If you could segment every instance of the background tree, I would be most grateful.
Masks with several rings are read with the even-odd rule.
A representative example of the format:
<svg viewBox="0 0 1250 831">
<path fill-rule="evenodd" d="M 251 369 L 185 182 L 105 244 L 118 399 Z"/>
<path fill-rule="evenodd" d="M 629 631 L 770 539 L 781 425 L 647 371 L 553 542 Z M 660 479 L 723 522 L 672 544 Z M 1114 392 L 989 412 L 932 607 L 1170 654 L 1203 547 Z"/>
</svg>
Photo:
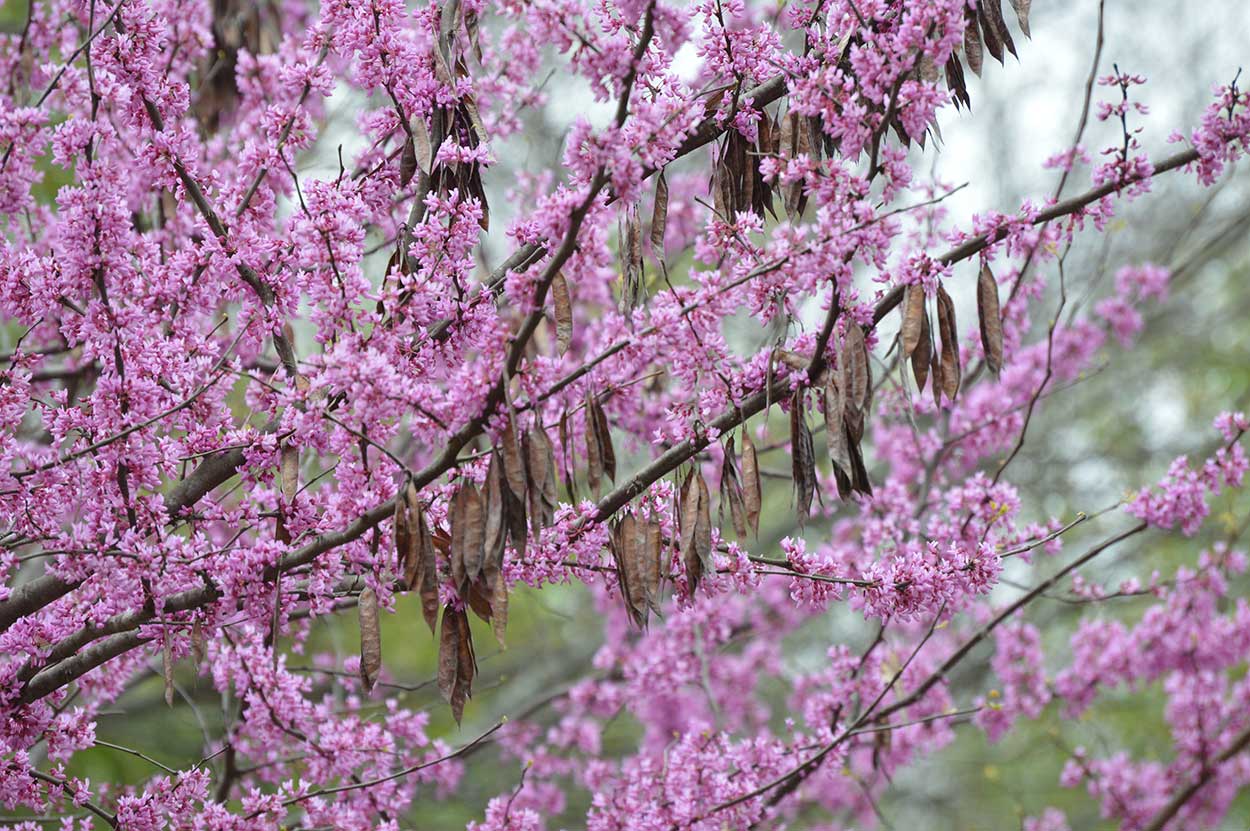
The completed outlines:
<svg viewBox="0 0 1250 831">
<path fill-rule="evenodd" d="M 972 145 L 941 134 L 1030 33 L 1030 4 L 939 2 L 642 2 L 213 4 L 72 1 L 6 9 L 0 123 L 2 377 L 0 667 L 0 805 L 32 828 L 57 820 L 120 828 L 398 828 L 471 821 L 478 828 L 691 829 L 866 826 L 974 792 L 1034 831 L 1108 823 L 1132 829 L 1215 827 L 1250 777 L 1250 608 L 1239 597 L 1244 372 L 1225 343 L 1189 355 L 1205 379 L 1181 440 L 1135 442 L 1126 413 L 1150 435 L 1158 425 L 1132 393 L 1156 364 L 1134 345 L 1144 331 L 1227 322 L 1230 282 L 1201 270 L 1245 231 L 1227 168 L 1246 150 L 1250 100 L 1232 79 L 1180 133 L 1149 132 L 1142 75 L 1107 54 L 1104 10 L 1065 37 L 1094 46 L 1070 133 L 1019 210 L 956 217 L 950 208 L 970 192 L 932 167 L 940 152 Z M 997 742 L 1004 759 L 1045 739 L 1046 758 L 1002 765 L 1013 788 L 959 782 L 924 792 L 956 741 Z M 1211 187 L 1182 227 L 1162 227 L 1144 207 L 1168 175 Z M 577 88 L 597 102 L 551 127 L 546 97 Z M 1007 154 L 993 110 L 956 121 Z M 1042 776 L 1087 795 L 1028 798 Z M 1077 431 L 1062 408 L 1093 398 Z M 1124 700 L 1133 701 L 1132 729 L 1116 720 Z M 1137 244 L 1114 244 L 1126 219 Z"/>
</svg>

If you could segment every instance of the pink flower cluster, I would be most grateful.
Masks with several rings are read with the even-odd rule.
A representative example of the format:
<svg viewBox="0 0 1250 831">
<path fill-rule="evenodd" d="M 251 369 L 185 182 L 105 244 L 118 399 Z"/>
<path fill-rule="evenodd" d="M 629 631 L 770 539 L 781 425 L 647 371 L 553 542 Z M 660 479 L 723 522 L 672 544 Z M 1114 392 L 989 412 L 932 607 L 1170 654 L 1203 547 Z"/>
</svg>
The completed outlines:
<svg viewBox="0 0 1250 831">
<path fill-rule="evenodd" d="M 1216 420 L 1216 427 L 1223 433 L 1227 443 L 1206 460 L 1200 469 L 1192 468 L 1185 456 L 1174 460 L 1169 467 L 1166 475 L 1155 488 L 1144 488 L 1127 506 L 1127 512 L 1153 526 L 1163 528 L 1179 527 L 1185 535 L 1191 536 L 1197 532 L 1208 513 L 1208 497 L 1219 494 L 1226 487 L 1239 488 L 1250 465 L 1243 446 L 1237 441 L 1245 431 L 1246 415 L 1239 413 L 1222 413 Z"/>
</svg>

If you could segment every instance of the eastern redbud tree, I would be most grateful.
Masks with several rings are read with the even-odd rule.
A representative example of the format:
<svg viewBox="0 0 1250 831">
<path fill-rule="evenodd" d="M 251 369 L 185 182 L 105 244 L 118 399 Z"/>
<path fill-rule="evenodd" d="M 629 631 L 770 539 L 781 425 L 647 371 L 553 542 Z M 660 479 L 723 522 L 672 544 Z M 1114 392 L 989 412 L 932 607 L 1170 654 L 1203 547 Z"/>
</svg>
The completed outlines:
<svg viewBox="0 0 1250 831">
<path fill-rule="evenodd" d="M 1195 550 L 1177 570 L 1105 587 L 1082 570 L 1106 552 L 1199 531 L 1213 495 L 1243 483 L 1245 415 L 1213 411 L 1206 459 L 1181 459 L 1105 511 L 1054 517 L 1022 500 L 1010 477 L 1037 413 L 1106 353 L 1134 341 L 1146 306 L 1168 295 L 1169 270 L 1146 262 L 1121 262 L 1102 300 L 1065 308 L 1064 257 L 1166 173 L 1212 185 L 1250 142 L 1250 96 L 1233 82 L 1218 88 L 1200 123 L 1148 138 L 1141 76 L 1097 56 L 1075 138 L 1048 161 L 1056 187 L 1008 212 L 985 211 L 961 228 L 942 203 L 952 190 L 928 173 L 951 109 L 976 109 L 967 85 L 1029 35 L 1029 1 L 895 0 L 501 0 L 333 0 L 250 5 L 229 0 L 36 0 L 0 44 L 0 435 L 0 805 L 18 827 L 149 829 L 416 828 L 430 800 L 453 799 L 487 753 L 519 773 L 475 812 L 477 831 L 546 829 L 576 800 L 585 829 L 691 830 L 867 827 L 892 776 L 974 729 L 995 740 L 1053 708 L 1076 718 L 1104 695 L 1161 684 L 1172 747 L 1147 759 L 1117 749 L 1075 750 L 1062 776 L 1119 828 L 1143 830 L 1212 828 L 1250 777 L 1250 607 L 1227 588 L 1247 560 L 1230 545 Z M 439 644 L 430 673 L 458 722 L 473 692 L 482 641 L 508 639 L 508 598 L 558 584 L 584 585 L 604 624 L 593 673 L 483 730 L 437 735 L 381 660 L 381 625 L 410 592 L 408 629 Z M 172 705 L 190 674 L 224 711 L 206 730 L 203 760 L 174 770 L 135 747 L 151 774 L 141 783 L 88 781 L 75 759 L 100 744 L 98 720 L 154 674 Z M 589 89 L 602 108 L 562 126 L 551 170 L 504 171 L 496 153 L 545 99 L 552 70 Z M 786 663 L 785 636 L 843 608 L 863 618 L 873 639 L 829 643 L 820 667 Z M 345 94 L 364 104 L 347 116 L 361 139 L 323 178 L 299 168 L 329 121 L 328 97 Z M 1032 609 L 1058 590 L 1089 603 L 1066 651 L 1045 656 Z M 359 620 L 359 652 L 326 654 L 309 646 L 312 625 L 335 615 Z M 800 531 L 776 544 L 759 539 L 761 513 L 792 505 Z M 1132 624 L 1098 615 L 1100 599 L 1140 594 L 1147 608 Z M 1033 585 L 999 585 L 1005 564 L 1044 555 Z M 628 749 L 604 746 L 604 730 L 624 710 L 637 726 Z M 1093 545 L 1065 554 L 1065 534 L 1084 522 L 1102 529 Z M 1039 804 L 1024 829 L 1062 831 L 1065 814 Z M 514 219 L 492 221 L 489 195 L 506 193 Z M 950 683 L 976 664 L 980 694 Z M 1087 126 L 1115 139 L 1086 147 Z"/>
</svg>

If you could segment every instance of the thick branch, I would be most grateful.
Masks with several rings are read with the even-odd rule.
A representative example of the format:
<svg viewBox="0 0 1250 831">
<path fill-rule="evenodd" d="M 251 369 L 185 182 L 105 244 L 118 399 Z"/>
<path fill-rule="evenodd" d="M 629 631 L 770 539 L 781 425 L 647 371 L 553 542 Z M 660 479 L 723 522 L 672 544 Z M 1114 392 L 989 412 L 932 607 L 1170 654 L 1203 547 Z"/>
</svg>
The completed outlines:
<svg viewBox="0 0 1250 831">
<path fill-rule="evenodd" d="M 1029 224 L 1040 225 L 1077 212 L 1094 202 L 1120 191 L 1126 186 L 1184 166 L 1199 159 L 1199 153 L 1191 148 L 1164 159 L 1152 168 L 1151 174 L 1109 182 L 1078 195 L 1062 201 L 1038 213 Z M 993 244 L 1007 238 L 1010 226 L 1002 226 L 994 231 L 971 238 L 936 258 L 937 263 L 948 265 L 968 259 Z M 897 286 L 881 299 L 874 310 L 873 322 L 875 326 L 902 301 L 905 287 Z"/>
<path fill-rule="evenodd" d="M 874 720 L 881 721 L 893 714 L 921 700 L 933 686 L 945 679 L 954 668 L 979 644 L 983 641 L 1000 625 L 1021 609 L 1049 590 L 1070 573 L 1089 562 L 1111 547 L 1145 530 L 1149 526 L 1143 521 L 1097 545 L 1039 584 L 1006 608 L 965 642 L 935 671 L 909 695 L 887 707 L 877 714 Z"/>
<path fill-rule="evenodd" d="M 1177 793 L 1169 803 L 1154 816 L 1148 824 L 1142 827 L 1141 831 L 1161 831 L 1167 824 L 1193 796 L 1212 779 L 1219 765 L 1227 762 L 1250 747 L 1250 727 L 1237 736 L 1227 748 L 1216 757 L 1215 763 L 1204 767 L 1201 773 L 1189 786 Z"/>
<path fill-rule="evenodd" d="M 37 674 L 24 688 L 18 703 L 28 704 L 38 700 L 65 686 L 90 671 L 148 641 L 135 630 L 113 635 L 92 645 L 70 658 Z"/>
<path fill-rule="evenodd" d="M 0 603 L 0 632 L 7 630 L 12 624 L 21 618 L 34 613 L 70 592 L 79 584 L 63 580 L 53 575 L 45 574 L 14 589 L 7 600 Z"/>
</svg>

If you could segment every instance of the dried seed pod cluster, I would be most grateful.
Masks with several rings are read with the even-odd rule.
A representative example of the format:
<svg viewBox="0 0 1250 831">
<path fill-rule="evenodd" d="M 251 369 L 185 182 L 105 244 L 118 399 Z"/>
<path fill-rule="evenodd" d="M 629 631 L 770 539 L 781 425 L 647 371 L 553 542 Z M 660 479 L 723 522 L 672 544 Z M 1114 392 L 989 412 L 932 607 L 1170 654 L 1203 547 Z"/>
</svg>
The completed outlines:
<svg viewBox="0 0 1250 831">
<path fill-rule="evenodd" d="M 826 372 L 824 390 L 824 413 L 829 450 L 839 498 L 846 499 L 856 492 L 871 496 L 872 490 L 862 452 L 862 443 L 867 416 L 871 408 L 872 382 L 870 359 L 862 328 L 852 322 L 844 334 L 836 368 Z"/>
<path fill-rule="evenodd" d="M 481 486 L 466 481 L 453 495 L 448 512 L 450 531 L 446 536 L 432 534 L 416 490 L 409 484 L 394 505 L 393 524 L 400 586 L 420 595 L 423 616 L 433 635 L 439 616 L 439 553 L 445 556 L 452 583 L 461 602 L 491 626 L 494 636 L 502 647 L 508 616 L 508 590 L 504 572 L 507 545 L 523 557 L 529 535 L 541 540 L 542 530 L 553 521 L 557 500 L 557 471 L 553 443 L 539 424 L 519 435 L 511 418 L 490 453 L 486 477 Z M 459 721 L 465 699 L 470 696 L 475 668 L 471 633 L 463 605 L 449 604 L 443 608 L 440 644 L 440 687 Z M 366 672 L 365 656 L 375 649 L 365 641 L 364 612 L 362 606 L 362 673 Z M 377 667 L 369 663 L 368 676 L 376 681 Z"/>
<path fill-rule="evenodd" d="M 959 344 L 954 301 L 940 284 L 936 290 L 937 334 L 940 339 L 935 341 L 930 325 L 924 290 L 920 285 L 907 286 L 901 305 L 900 342 L 903 358 L 909 360 L 918 393 L 923 390 L 928 379 L 932 377 L 934 402 L 940 405 L 943 397 L 954 402 L 962 381 L 962 362 Z M 1003 331 L 997 281 L 987 263 L 981 265 L 977 285 L 977 307 L 980 338 L 986 366 L 994 375 L 1000 371 L 1003 363 Z"/>
<path fill-rule="evenodd" d="M 965 10 L 965 24 L 963 45 L 964 61 L 978 77 L 982 72 L 984 51 L 988 50 L 1000 64 L 1004 62 L 1006 52 L 1016 55 L 1016 48 L 1002 11 L 1002 0 L 980 0 L 975 8 L 969 7 Z M 971 102 L 967 89 L 963 66 L 957 54 L 952 53 L 945 65 L 945 76 L 948 87 L 952 92 L 956 106 L 969 107 Z M 1031 0 L 1011 0 L 1020 29 L 1026 37 L 1030 36 L 1029 19 Z"/>
</svg>

